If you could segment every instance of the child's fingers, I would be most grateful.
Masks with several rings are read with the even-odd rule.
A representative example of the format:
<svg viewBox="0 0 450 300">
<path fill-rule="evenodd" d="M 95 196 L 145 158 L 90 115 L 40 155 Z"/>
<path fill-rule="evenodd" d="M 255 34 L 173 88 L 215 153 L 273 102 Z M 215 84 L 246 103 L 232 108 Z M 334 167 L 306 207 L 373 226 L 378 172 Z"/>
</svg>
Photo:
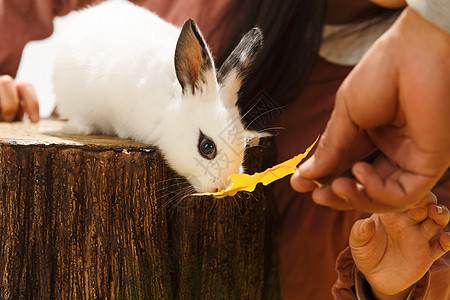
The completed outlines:
<svg viewBox="0 0 450 300">
<path fill-rule="evenodd" d="M 437 224 L 443 227 L 447 225 L 450 219 L 450 214 L 449 209 L 445 206 L 444 205 L 430 204 L 428 207 L 428 213 L 430 218 L 434 220 Z"/>
<path fill-rule="evenodd" d="M 406 212 L 408 216 L 413 222 L 419 223 L 423 221 L 428 218 L 429 214 L 429 210 L 428 208 L 430 204 L 434 204 L 437 203 L 437 199 L 435 195 L 433 193 L 429 192 L 428 192 L 426 196 L 415 205 L 415 208 L 412 208 Z"/>
<path fill-rule="evenodd" d="M 450 232 L 444 232 L 440 234 L 439 238 L 430 243 L 430 254 L 433 260 L 436 260 L 450 250 Z"/>
<path fill-rule="evenodd" d="M 351 230 L 349 241 L 349 243 L 352 248 L 361 247 L 367 244 L 373 236 L 375 232 L 375 223 L 373 219 L 369 218 L 365 219 L 363 219 L 356 221 Z"/>
<path fill-rule="evenodd" d="M 444 206 L 440 205 L 430 204 L 428 207 L 428 212 L 429 218 L 422 222 L 421 227 L 422 232 L 425 238 L 428 240 L 432 239 L 435 235 L 437 235 L 449 221 L 450 215 L 449 210 Z"/>
<path fill-rule="evenodd" d="M 420 207 L 412 209 L 411 209 L 406 212 L 408 217 L 415 223 L 417 224 L 424 221 L 428 216 L 428 212 L 427 207 Z"/>
<path fill-rule="evenodd" d="M 450 215 L 449 211 L 445 206 L 433 204 L 430 204 L 427 208 L 427 212 L 428 218 L 424 220 L 420 225 L 423 234 L 426 239 L 429 240 L 439 233 L 443 228 L 449 221 Z"/>
<path fill-rule="evenodd" d="M 22 108 L 28 115 L 29 119 L 33 122 L 38 122 L 40 117 L 39 114 L 39 104 L 36 93 L 33 87 L 30 83 L 22 82 L 17 84 L 17 88 L 19 96 L 21 100 Z"/>
<path fill-rule="evenodd" d="M 19 99 L 16 87 L 15 88 L 15 83 L 13 78 L 7 75 L 2 75 L 0 78 L 0 120 L 9 122 L 14 120 L 18 112 L 19 108 Z"/>
<path fill-rule="evenodd" d="M 22 105 L 20 105 L 19 108 L 18 112 L 14 121 L 21 121 L 23 118 L 25 113 L 24 109 Z"/>
</svg>

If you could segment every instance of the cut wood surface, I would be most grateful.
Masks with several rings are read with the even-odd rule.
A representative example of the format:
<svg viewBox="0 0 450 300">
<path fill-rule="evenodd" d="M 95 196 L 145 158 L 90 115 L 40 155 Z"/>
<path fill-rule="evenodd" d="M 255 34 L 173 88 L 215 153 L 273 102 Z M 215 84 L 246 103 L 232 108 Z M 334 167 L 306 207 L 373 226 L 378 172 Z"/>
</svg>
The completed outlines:
<svg viewBox="0 0 450 300">
<path fill-rule="evenodd" d="M 242 193 L 233 198 L 189 197 L 182 199 L 182 189 L 188 184 L 168 168 L 161 154 L 156 148 L 129 140 L 100 136 L 71 136 L 60 133 L 64 122 L 44 120 L 36 124 L 24 123 L 0 123 L 0 299 L 27 299 L 31 298 L 50 299 L 280 299 L 279 287 L 274 204 L 267 189 L 258 188 L 253 194 Z M 261 170 L 266 155 L 263 147 L 255 147 L 247 154 L 248 171 Z"/>
</svg>

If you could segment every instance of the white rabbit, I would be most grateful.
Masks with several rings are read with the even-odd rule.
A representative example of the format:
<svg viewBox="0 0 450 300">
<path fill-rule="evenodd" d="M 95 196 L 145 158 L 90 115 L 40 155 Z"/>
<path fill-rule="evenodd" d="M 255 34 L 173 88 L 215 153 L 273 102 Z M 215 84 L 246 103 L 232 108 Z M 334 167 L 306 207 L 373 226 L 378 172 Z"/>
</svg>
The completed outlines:
<svg viewBox="0 0 450 300">
<path fill-rule="evenodd" d="M 228 186 L 228 176 L 240 171 L 248 136 L 242 124 L 236 104 L 242 81 L 262 45 L 262 33 L 258 28 L 254 28 L 246 34 L 216 74 L 212 56 L 196 24 L 191 19 L 186 22 L 181 30 L 148 11 L 129 2 L 116 0 L 103 3 L 75 13 L 71 24 L 63 33 L 56 50 L 53 74 L 53 82 L 58 111 L 62 118 L 70 119 L 65 129 L 71 133 L 84 134 L 99 133 L 127 138 L 158 147 L 169 164 L 175 171 L 186 178 L 198 192 L 214 192 Z"/>
</svg>

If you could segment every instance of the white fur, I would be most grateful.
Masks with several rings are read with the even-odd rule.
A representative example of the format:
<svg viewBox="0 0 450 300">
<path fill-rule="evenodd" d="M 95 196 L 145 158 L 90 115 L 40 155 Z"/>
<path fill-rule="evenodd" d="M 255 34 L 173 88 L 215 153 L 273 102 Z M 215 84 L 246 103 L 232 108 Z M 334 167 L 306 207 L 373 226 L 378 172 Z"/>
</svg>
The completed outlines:
<svg viewBox="0 0 450 300">
<path fill-rule="evenodd" d="M 73 25 L 65 31 L 58 44 L 55 60 L 53 80 L 58 110 L 61 117 L 69 119 L 67 130 L 74 133 L 89 134 L 97 132 L 132 139 L 159 147 L 168 162 L 175 171 L 187 178 L 198 192 L 209 192 L 224 188 L 228 183 L 228 176 L 238 172 L 243 160 L 245 144 L 244 130 L 236 106 L 225 105 L 228 101 L 222 101 L 219 87 L 215 79 L 208 81 L 203 93 L 182 95 L 182 90 L 175 73 L 174 62 L 175 49 L 180 29 L 164 21 L 154 14 L 127 1 L 108 1 L 97 6 L 78 12 L 73 19 Z M 199 130 L 214 140 L 217 147 L 216 159 L 211 160 L 204 159 L 198 152 Z"/>
</svg>

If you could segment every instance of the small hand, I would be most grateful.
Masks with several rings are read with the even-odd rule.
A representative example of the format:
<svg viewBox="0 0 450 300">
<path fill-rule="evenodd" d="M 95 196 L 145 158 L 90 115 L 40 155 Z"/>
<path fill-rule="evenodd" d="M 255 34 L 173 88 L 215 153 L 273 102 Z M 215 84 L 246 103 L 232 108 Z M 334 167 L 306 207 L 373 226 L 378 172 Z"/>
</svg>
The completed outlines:
<svg viewBox="0 0 450 300">
<path fill-rule="evenodd" d="M 430 192 L 420 203 L 419 207 L 398 213 L 386 213 L 374 214 L 369 218 L 357 221 L 352 228 L 349 241 L 353 258 L 357 267 L 365 276 L 371 285 L 375 295 L 382 299 L 384 295 L 394 295 L 407 290 L 425 274 L 434 261 L 450 250 L 450 232 L 440 232 L 449 221 L 449 210 L 444 206 L 436 204 L 436 197 Z"/>
<path fill-rule="evenodd" d="M 21 120 L 26 112 L 31 121 L 35 122 L 39 120 L 39 106 L 36 94 L 32 85 L 24 82 L 17 82 L 11 77 L 7 75 L 2 75 L 0 78 L 0 121 L 5 121 L 9 122 L 14 121 Z"/>
</svg>

